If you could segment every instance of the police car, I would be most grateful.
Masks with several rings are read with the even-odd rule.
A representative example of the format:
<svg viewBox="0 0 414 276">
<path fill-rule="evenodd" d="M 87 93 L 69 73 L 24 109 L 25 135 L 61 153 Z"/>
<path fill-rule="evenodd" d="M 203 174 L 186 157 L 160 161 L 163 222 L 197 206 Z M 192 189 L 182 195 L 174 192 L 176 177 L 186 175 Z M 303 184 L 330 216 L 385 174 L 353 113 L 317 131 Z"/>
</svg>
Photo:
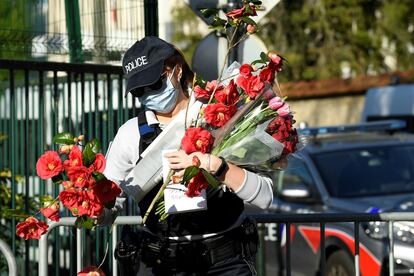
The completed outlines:
<svg viewBox="0 0 414 276">
<path fill-rule="evenodd" d="M 308 129 L 302 130 L 302 133 L 310 137 L 308 145 L 289 158 L 288 166 L 285 170 L 273 172 L 274 186 L 274 201 L 269 212 L 280 213 L 302 213 L 393 212 L 414 210 L 414 135 L 396 130 L 405 127 L 405 122 L 393 120 L 355 125 Z M 319 246 L 320 232 L 319 224 L 292 224 L 290 228 L 291 250 L 291 267 L 292 275 L 319 275 L 320 261 L 320 250 Z M 353 223 L 327 223 L 325 231 L 326 275 L 355 275 L 353 256 L 354 240 L 354 232 Z M 388 274 L 388 239 L 387 224 L 379 222 L 360 223 L 360 271 L 363 276 Z M 414 273 L 414 225 L 410 222 L 394 222 L 394 255 L 396 263 L 394 267 L 395 275 L 406 275 Z M 284 229 L 276 224 L 266 224 L 264 233 L 266 264 L 266 275 L 282 275 L 284 239 L 278 242 L 283 248 L 277 248 L 277 229 Z"/>
</svg>

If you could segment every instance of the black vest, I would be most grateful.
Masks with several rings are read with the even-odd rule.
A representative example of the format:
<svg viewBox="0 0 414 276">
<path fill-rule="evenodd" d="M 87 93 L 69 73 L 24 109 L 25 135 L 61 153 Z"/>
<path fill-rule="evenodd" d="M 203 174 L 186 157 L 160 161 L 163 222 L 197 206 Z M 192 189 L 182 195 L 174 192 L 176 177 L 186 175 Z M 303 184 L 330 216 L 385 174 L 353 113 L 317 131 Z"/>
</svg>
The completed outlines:
<svg viewBox="0 0 414 276">
<path fill-rule="evenodd" d="M 219 232 L 225 230 L 235 223 L 238 218 L 244 210 L 244 204 L 242 200 L 228 189 L 216 188 L 217 189 L 207 188 L 207 210 L 178 214 L 170 214 L 165 221 L 159 221 L 159 217 L 155 213 L 155 207 L 150 213 L 147 220 L 146 225 L 151 232 L 160 236 L 177 236 L 212 233 Z M 142 153 L 145 149 L 157 136 L 161 131 L 158 125 L 153 126 L 149 126 L 146 119 L 145 112 L 141 112 L 138 116 L 138 121 L 141 138 L 138 152 Z M 159 183 L 149 192 L 145 196 L 138 204 L 142 215 L 144 215 L 163 183 Z"/>
</svg>

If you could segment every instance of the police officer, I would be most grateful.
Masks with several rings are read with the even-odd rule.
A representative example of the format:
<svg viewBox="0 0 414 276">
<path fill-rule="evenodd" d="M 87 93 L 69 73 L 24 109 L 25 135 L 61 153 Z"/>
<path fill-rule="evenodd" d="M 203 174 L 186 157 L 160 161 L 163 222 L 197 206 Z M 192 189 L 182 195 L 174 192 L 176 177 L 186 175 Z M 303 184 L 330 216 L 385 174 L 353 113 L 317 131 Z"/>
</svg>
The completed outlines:
<svg viewBox="0 0 414 276">
<path fill-rule="evenodd" d="M 197 152 L 190 155 L 181 150 L 165 154 L 171 168 L 181 177 L 184 169 L 192 164 L 192 156 L 197 155 L 201 162 L 201 167 L 207 170 L 223 184 L 220 188 L 207 190 L 207 209 L 202 211 L 172 214 L 165 220 L 160 221 L 154 211 L 151 212 L 144 228 L 139 234 L 133 233 L 127 227 L 116 254 L 122 267 L 138 269 L 137 261 L 141 262 L 139 275 L 256 275 L 254 266 L 257 244 L 257 231 L 254 222 L 243 216 L 244 201 L 266 209 L 272 203 L 272 182 L 270 178 L 246 170 L 232 164 L 218 156 Z M 123 69 L 127 79 L 126 94 L 131 93 L 138 98 L 146 112 L 128 121 L 120 127 L 107 154 L 107 161 L 104 173 L 106 177 L 119 184 L 123 191 L 133 197 L 139 192 L 123 183 L 127 175 L 134 167 L 142 151 L 173 118 L 185 110 L 191 100 L 189 116 L 196 116 L 201 104 L 189 98 L 188 93 L 191 88 L 193 74 L 180 52 L 172 45 L 156 37 L 145 37 L 134 44 L 125 54 L 123 60 Z M 143 215 L 145 213 L 161 184 L 161 182 L 137 202 Z M 117 204 L 112 210 L 106 210 L 102 223 L 112 220 L 121 207 Z M 122 263 L 123 254 L 137 259 Z M 126 251 L 132 247 L 134 255 Z"/>
</svg>

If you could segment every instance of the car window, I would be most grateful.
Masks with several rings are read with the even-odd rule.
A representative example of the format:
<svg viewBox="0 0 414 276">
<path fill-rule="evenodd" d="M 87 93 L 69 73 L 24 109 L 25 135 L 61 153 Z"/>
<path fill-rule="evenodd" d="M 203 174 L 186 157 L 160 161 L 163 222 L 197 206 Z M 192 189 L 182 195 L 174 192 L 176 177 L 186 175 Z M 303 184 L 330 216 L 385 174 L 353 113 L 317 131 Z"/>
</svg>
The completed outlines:
<svg viewBox="0 0 414 276">
<path fill-rule="evenodd" d="M 312 157 L 330 195 L 334 197 L 349 197 L 372 196 L 403 193 L 414 192 L 414 146 L 401 145 L 395 146 L 390 146 L 372 147 L 316 154 Z"/>
<path fill-rule="evenodd" d="M 279 171 L 275 171 L 273 176 L 274 184 L 274 189 L 275 195 L 280 194 L 281 190 L 286 187 L 293 184 L 303 184 L 307 186 L 312 192 L 313 188 L 313 180 L 309 171 L 305 163 L 302 159 L 296 158 L 289 158 L 288 165 L 286 169 Z"/>
</svg>

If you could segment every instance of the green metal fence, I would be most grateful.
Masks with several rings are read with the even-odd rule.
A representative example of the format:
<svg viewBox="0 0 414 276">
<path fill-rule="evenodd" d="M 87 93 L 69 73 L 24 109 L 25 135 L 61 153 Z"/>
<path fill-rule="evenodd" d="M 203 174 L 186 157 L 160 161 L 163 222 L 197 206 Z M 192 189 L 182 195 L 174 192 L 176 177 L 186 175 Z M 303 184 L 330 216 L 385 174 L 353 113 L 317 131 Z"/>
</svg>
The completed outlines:
<svg viewBox="0 0 414 276">
<path fill-rule="evenodd" d="M 102 142 L 102 150 L 104 153 L 120 125 L 137 113 L 137 104 L 132 97 L 124 98 L 123 91 L 125 86 L 120 66 L 64 64 L 66 63 L 29 62 L 5 60 L 0 60 L 0 73 L 8 76 L 8 82 L 2 82 L 0 89 L 0 132 L 8 136 L 0 145 L 0 169 L 10 169 L 13 176 L 19 175 L 23 176 L 23 183 L 18 184 L 14 177 L 8 184 L 11 194 L 9 208 L 23 208 L 30 213 L 30 198 L 48 194 L 54 197 L 58 195 L 60 187 L 36 177 L 36 160 L 45 150 L 55 149 L 51 139 L 55 133 L 69 131 L 76 135 L 84 134 L 86 139 L 97 138 Z M 63 228 L 53 233 L 50 243 L 50 275 L 76 275 L 76 234 L 71 228 Z M 21 275 L 34 275 L 37 267 L 37 241 L 24 242 L 14 234 L 17 219 L 1 220 L 1 225 L 7 229 L 9 236 L 9 243 L 17 258 Z M 85 233 L 84 263 L 100 263 L 105 245 L 104 241 L 108 240 L 109 229 L 102 229 L 95 232 Z M 27 199 L 22 206 L 15 205 L 18 195 L 27 195 Z M 135 204 L 128 204 L 125 214 L 135 213 Z M 111 271 L 112 261 L 105 263 L 106 268 Z M 67 217 L 71 214 L 61 214 Z"/>
</svg>

